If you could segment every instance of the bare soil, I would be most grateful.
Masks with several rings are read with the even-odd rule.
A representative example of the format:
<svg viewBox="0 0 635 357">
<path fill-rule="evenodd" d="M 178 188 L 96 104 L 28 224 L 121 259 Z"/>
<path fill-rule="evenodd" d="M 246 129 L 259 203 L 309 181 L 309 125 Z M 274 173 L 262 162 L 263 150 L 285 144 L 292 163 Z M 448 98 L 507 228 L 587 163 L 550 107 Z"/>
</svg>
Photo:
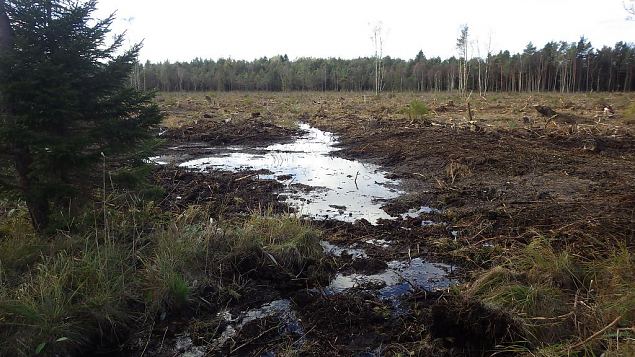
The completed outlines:
<svg viewBox="0 0 635 357">
<path fill-rule="evenodd" d="M 490 266 L 501 252 L 538 234 L 548 234 L 592 257 L 595 241 L 581 238 L 597 236 L 621 242 L 632 249 L 635 245 L 635 123 L 629 111 L 634 95 L 616 94 L 571 95 L 549 94 L 493 94 L 485 98 L 471 98 L 472 120 L 464 99 L 444 94 L 386 94 L 378 99 L 366 94 L 310 93 L 283 94 L 253 93 L 249 94 L 216 94 L 210 102 L 201 94 L 162 95 L 164 108 L 168 113 L 165 136 L 171 143 L 202 142 L 208 145 L 238 144 L 256 146 L 289 139 L 299 131 L 290 123 L 300 120 L 338 135 L 343 149 L 336 154 L 379 164 L 402 181 L 407 194 L 385 205 L 387 213 L 397 214 L 424 206 L 435 207 L 439 212 L 372 225 L 362 221 L 352 224 L 333 221 L 315 222 L 329 242 L 345 245 L 372 239 L 389 239 L 397 243 L 387 248 L 364 246 L 370 258 L 360 261 L 344 256 L 331 259 L 340 272 L 371 272 L 379 270 L 390 260 L 420 256 L 460 264 L 459 276 L 468 281 L 471 272 Z M 473 301 L 458 301 L 445 294 L 414 293 L 406 302 L 407 314 L 395 316 L 386 302 L 362 292 L 331 296 L 286 291 L 272 294 L 291 298 L 306 331 L 300 348 L 295 338 L 273 332 L 277 322 L 267 320 L 244 331 L 237 338 L 235 355 L 261 355 L 267 352 L 299 351 L 304 355 L 348 355 L 369 356 L 380 351 L 389 355 L 412 352 L 418 355 L 480 355 L 502 341 L 515 338 L 515 324 L 504 311 L 494 311 Z M 278 212 L 290 211 L 279 199 L 280 184 L 271 180 L 259 180 L 255 172 L 192 173 L 175 168 L 159 168 L 155 178 L 170 193 L 162 205 L 169 210 L 181 210 L 191 204 L 211 204 L 220 216 L 240 215 L 266 206 Z M 434 110 L 428 116 L 412 119 L 403 111 L 411 100 L 421 100 Z M 559 115 L 545 118 L 532 107 L 539 104 L 551 107 Z M 608 118 L 603 111 L 604 105 L 611 105 L 617 114 Z M 428 219 L 436 224 L 421 225 Z"/>
</svg>

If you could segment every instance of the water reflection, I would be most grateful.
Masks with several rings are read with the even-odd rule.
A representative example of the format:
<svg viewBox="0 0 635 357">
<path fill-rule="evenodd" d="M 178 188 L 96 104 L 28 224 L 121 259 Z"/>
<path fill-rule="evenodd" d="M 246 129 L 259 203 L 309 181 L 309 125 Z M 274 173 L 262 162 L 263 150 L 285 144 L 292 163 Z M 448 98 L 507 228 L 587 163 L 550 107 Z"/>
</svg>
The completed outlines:
<svg viewBox="0 0 635 357">
<path fill-rule="evenodd" d="M 290 143 L 271 145 L 265 148 L 236 150 L 237 149 L 219 151 L 215 154 L 181 163 L 179 166 L 203 171 L 213 169 L 237 171 L 243 169 L 266 170 L 272 173 L 267 178 L 291 175 L 287 180 L 280 180 L 286 183 L 286 201 L 297 209 L 303 215 L 316 219 L 330 218 L 351 222 L 363 218 L 374 224 L 379 218 L 388 219 L 393 218 L 380 208 L 385 201 L 396 197 L 403 193 L 396 188 L 400 182 L 386 178 L 386 173 L 376 165 L 331 156 L 329 155 L 339 149 L 334 146 L 337 142 L 333 134 L 311 127 L 305 123 L 300 125 L 307 133 Z M 315 190 L 306 190 L 306 186 L 309 186 Z"/>
<path fill-rule="evenodd" d="M 345 275 L 340 273 L 333 279 L 325 291 L 328 294 L 336 294 L 341 293 L 352 288 L 369 288 L 374 291 L 378 284 L 382 286 L 378 291 L 379 297 L 390 299 L 396 298 L 408 293 L 416 289 L 422 289 L 430 291 L 446 289 L 456 283 L 446 275 L 453 269 L 450 265 L 439 263 L 430 263 L 426 262 L 420 258 L 416 258 L 406 262 L 400 261 L 392 261 L 388 263 L 388 268 L 381 273 L 368 275 L 362 274 L 355 274 Z"/>
</svg>

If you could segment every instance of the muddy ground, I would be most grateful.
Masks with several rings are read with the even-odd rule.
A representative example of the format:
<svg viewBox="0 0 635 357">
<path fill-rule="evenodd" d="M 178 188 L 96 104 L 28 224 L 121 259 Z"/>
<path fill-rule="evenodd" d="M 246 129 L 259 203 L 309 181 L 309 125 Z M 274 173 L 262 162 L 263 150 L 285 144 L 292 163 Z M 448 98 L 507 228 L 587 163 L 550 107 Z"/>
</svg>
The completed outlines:
<svg viewBox="0 0 635 357">
<path fill-rule="evenodd" d="M 168 114 L 163 135 L 171 146 L 187 143 L 258 146 L 288 140 L 299 133 L 293 122 L 301 121 L 337 134 L 343 149 L 336 154 L 378 164 L 402 181 L 407 194 L 387 204 L 384 210 L 394 215 L 427 205 L 439 210 L 375 225 L 363 221 L 353 224 L 334 221 L 314 222 L 322 230 L 326 241 L 341 245 L 363 245 L 369 257 L 360 261 L 346 255 L 331 258 L 334 271 L 372 273 L 383 269 L 387 261 L 418 257 L 457 264 L 456 279 L 469 282 L 471 272 L 489 267 L 505 250 L 540 233 L 558 237 L 561 245 L 579 245 L 593 256 L 593 240 L 578 239 L 582 236 L 606 236 L 633 248 L 635 231 L 635 123 L 628 108 L 634 96 L 621 94 L 569 95 L 493 94 L 484 98 L 470 98 L 470 113 L 463 99 L 448 95 L 387 94 L 380 98 L 359 94 L 300 93 L 296 94 L 197 94 L 164 95 L 160 102 Z M 362 290 L 330 296 L 289 289 L 271 289 L 264 283 L 261 296 L 234 303 L 233 311 L 256 307 L 277 298 L 289 298 L 303 326 L 302 333 L 289 333 L 278 318 L 267 318 L 249 323 L 219 355 L 354 355 L 482 355 L 498 343 L 515 338 L 515 322 L 475 302 L 464 301 L 459 309 L 446 308 L 458 302 L 446 300 L 444 292 L 415 292 L 402 302 L 406 312 L 396 314 L 390 303 Z M 156 180 L 170 193 L 161 205 L 170 210 L 181 210 L 192 204 L 209 204 L 214 215 L 232 218 L 269 206 L 276 212 L 290 212 L 280 198 L 281 184 L 273 180 L 260 180 L 257 172 L 189 172 L 171 166 L 157 169 Z M 219 334 L 210 319 L 198 315 L 184 325 L 157 326 L 153 334 L 162 337 L 145 348 L 157 355 L 193 353 Z M 407 103 L 415 99 L 423 101 L 433 110 L 427 115 L 419 117 L 406 114 Z M 187 328 L 193 345 L 182 349 L 164 346 L 164 341 L 177 336 Z M 559 116 L 546 118 L 535 110 L 533 105 L 547 105 L 557 112 Z M 368 239 L 388 239 L 397 243 L 386 247 L 362 244 Z M 603 110 L 608 105 L 615 109 L 615 115 Z"/>
<path fill-rule="evenodd" d="M 527 230 L 551 231 L 562 229 L 563 240 L 574 237 L 577 232 L 611 234 L 617 238 L 631 236 L 633 232 L 632 218 L 635 196 L 635 142 L 632 135 L 635 128 L 635 113 L 630 113 L 633 95 L 600 93 L 581 95 L 537 94 L 492 94 L 484 98 L 470 98 L 473 120 L 470 121 L 465 101 L 455 96 L 443 94 L 386 94 L 379 100 L 370 95 L 329 93 L 263 94 L 236 94 L 205 95 L 201 94 L 165 95 L 161 102 L 167 113 L 166 136 L 170 142 L 203 141 L 208 145 L 233 144 L 256 146 L 287 140 L 299 131 L 292 125 L 299 120 L 337 134 L 344 149 L 337 154 L 379 164 L 403 181 L 409 194 L 385 207 L 387 212 L 394 214 L 424 205 L 442 209 L 442 213 L 421 219 L 450 223 L 459 231 L 461 239 L 471 243 L 505 239 L 520 239 Z M 422 100 L 433 111 L 424 117 L 412 117 L 404 112 L 411 100 Z M 548 106 L 559 114 L 554 118 L 546 118 L 533 108 L 537 105 Z M 410 229 L 419 225 L 417 219 L 399 224 Z M 396 227 L 378 228 L 380 237 Z M 366 227 L 352 235 L 372 235 Z M 602 109 L 610 105 L 616 114 L 608 114 Z"/>
</svg>

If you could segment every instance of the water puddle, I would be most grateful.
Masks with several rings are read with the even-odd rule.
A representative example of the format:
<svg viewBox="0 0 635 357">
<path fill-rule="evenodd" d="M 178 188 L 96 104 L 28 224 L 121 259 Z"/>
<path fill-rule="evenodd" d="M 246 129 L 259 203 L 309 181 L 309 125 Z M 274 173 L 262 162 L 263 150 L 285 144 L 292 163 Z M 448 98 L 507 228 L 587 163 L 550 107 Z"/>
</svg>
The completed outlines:
<svg viewBox="0 0 635 357">
<path fill-rule="evenodd" d="M 203 357 L 209 354 L 206 347 L 202 346 L 195 346 L 193 342 L 191 337 L 187 334 L 183 335 L 177 336 L 175 344 L 174 351 L 172 351 L 172 355 L 182 357 Z"/>
<path fill-rule="evenodd" d="M 273 301 L 263 305 L 259 308 L 246 311 L 239 314 L 238 316 L 234 317 L 227 311 L 221 312 L 217 315 L 229 324 L 218 338 L 213 341 L 212 345 L 214 350 L 220 348 L 229 340 L 236 336 L 242 328 L 250 322 L 270 317 L 277 317 L 282 323 L 281 334 L 287 334 L 289 333 L 302 336 L 304 332 L 302 325 L 291 306 L 291 301 L 287 299 Z"/>
<path fill-rule="evenodd" d="M 426 206 L 421 206 L 420 208 L 416 209 L 412 209 L 400 215 L 403 219 L 410 218 L 417 218 L 422 214 L 427 214 L 440 213 L 440 211 L 436 209 Z"/>
<path fill-rule="evenodd" d="M 368 257 L 366 253 L 363 249 L 352 247 L 341 247 L 330 243 L 326 241 L 320 241 L 320 244 L 324 250 L 325 254 L 340 257 L 343 255 L 350 255 L 352 259 L 360 259 Z"/>
<path fill-rule="evenodd" d="M 376 290 L 380 297 L 386 299 L 395 299 L 417 290 L 435 291 L 447 289 L 456 283 L 453 279 L 448 278 L 448 274 L 452 272 L 453 266 L 440 263 L 429 263 L 420 258 L 415 258 L 407 262 L 397 261 L 392 261 L 387 264 L 388 268 L 384 271 L 380 273 L 367 275 L 363 274 L 355 274 L 345 275 L 340 273 L 332 280 L 330 284 L 325 290 L 325 294 L 339 294 L 353 288 Z"/>
<path fill-rule="evenodd" d="M 387 248 L 391 246 L 393 243 L 392 241 L 388 241 L 383 239 L 369 239 L 364 241 L 365 243 L 383 248 Z"/>
<path fill-rule="evenodd" d="M 181 167 L 203 171 L 215 169 L 233 171 L 246 170 L 265 170 L 272 174 L 260 176 L 264 178 L 277 179 L 285 184 L 286 188 L 284 193 L 287 203 L 296 208 L 301 215 L 315 219 L 335 219 L 350 222 L 363 218 L 374 224 L 379 219 L 393 219 L 381 207 L 384 202 L 397 197 L 404 193 L 397 189 L 399 181 L 386 178 L 387 172 L 383 171 L 377 165 L 331 156 L 336 150 L 337 140 L 333 134 L 311 127 L 307 124 L 300 124 L 305 134 L 290 143 L 276 144 L 261 148 L 209 148 L 210 153 L 203 157 L 177 163 Z M 177 159 L 177 155 L 168 155 L 151 159 L 155 162 L 162 163 Z"/>
<path fill-rule="evenodd" d="M 448 276 L 453 272 L 454 267 L 448 264 L 428 262 L 418 257 L 407 261 L 391 261 L 387 263 L 387 268 L 380 273 L 372 274 L 362 274 L 358 273 L 348 274 L 338 273 L 323 291 L 327 295 L 341 294 L 352 288 L 376 292 L 380 298 L 392 300 L 396 307 L 400 297 L 418 290 L 433 291 L 445 290 L 458 282 Z M 365 259 L 369 257 L 364 249 L 353 247 L 341 247 L 325 241 L 320 242 L 326 254 L 339 257 L 345 254 L 351 255 L 353 259 Z M 364 243 L 384 248 L 388 248 L 393 242 L 380 239 L 368 239 Z"/>
</svg>

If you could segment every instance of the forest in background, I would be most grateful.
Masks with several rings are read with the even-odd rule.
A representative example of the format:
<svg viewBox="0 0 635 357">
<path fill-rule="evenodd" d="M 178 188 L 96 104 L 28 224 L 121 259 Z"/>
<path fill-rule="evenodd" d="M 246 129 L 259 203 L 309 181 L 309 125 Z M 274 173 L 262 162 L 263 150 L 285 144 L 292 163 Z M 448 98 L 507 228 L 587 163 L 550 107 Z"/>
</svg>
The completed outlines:
<svg viewBox="0 0 635 357">
<path fill-rule="evenodd" d="M 211 60 L 198 58 L 188 62 L 171 62 L 137 64 L 132 77 L 133 85 L 140 89 L 167 91 L 363 91 L 376 90 L 376 83 L 380 82 L 380 91 L 446 91 L 465 90 L 483 94 L 489 91 L 550 91 L 573 92 L 604 91 L 632 91 L 635 87 L 635 44 L 619 42 L 612 47 L 594 48 L 586 38 L 582 37 L 578 42 L 549 42 L 540 50 L 530 42 L 521 53 L 512 54 L 508 51 L 503 51 L 470 58 L 466 49 L 457 45 L 460 55 L 446 59 L 435 57 L 427 58 L 421 50 L 414 59 L 406 60 L 386 56 L 351 59 L 329 58 L 299 58 L 291 61 L 287 55 L 260 58 L 252 61 L 228 59 Z"/>
</svg>

